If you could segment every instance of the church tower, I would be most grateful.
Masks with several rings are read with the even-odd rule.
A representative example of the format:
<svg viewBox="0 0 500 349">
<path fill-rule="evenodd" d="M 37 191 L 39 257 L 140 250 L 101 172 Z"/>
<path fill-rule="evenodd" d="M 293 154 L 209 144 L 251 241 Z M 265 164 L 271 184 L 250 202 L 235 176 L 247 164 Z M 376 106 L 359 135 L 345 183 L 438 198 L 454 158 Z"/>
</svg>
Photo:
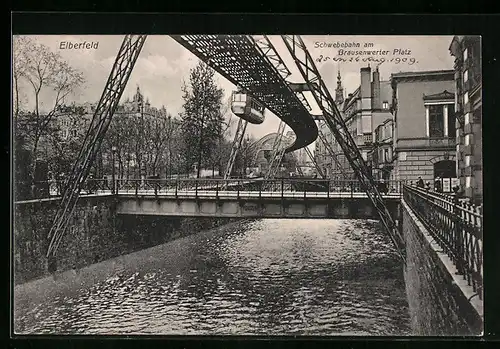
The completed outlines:
<svg viewBox="0 0 500 349">
<path fill-rule="evenodd" d="M 335 102 L 340 110 L 342 110 L 342 106 L 344 101 L 344 90 L 342 86 L 341 76 L 340 72 L 340 68 L 338 71 L 337 80 L 337 86 L 335 92 Z"/>
</svg>

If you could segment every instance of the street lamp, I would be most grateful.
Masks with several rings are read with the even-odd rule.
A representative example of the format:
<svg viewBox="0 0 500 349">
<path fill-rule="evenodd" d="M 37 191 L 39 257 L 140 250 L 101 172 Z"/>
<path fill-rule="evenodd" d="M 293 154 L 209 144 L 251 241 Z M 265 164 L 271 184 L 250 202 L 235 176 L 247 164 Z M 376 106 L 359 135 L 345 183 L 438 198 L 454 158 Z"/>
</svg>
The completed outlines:
<svg viewBox="0 0 500 349">
<path fill-rule="evenodd" d="M 116 146 L 112 146 L 111 150 L 112 152 L 112 193 L 115 194 L 116 194 L 116 189 L 115 170 L 115 154 L 117 150 Z"/>
</svg>

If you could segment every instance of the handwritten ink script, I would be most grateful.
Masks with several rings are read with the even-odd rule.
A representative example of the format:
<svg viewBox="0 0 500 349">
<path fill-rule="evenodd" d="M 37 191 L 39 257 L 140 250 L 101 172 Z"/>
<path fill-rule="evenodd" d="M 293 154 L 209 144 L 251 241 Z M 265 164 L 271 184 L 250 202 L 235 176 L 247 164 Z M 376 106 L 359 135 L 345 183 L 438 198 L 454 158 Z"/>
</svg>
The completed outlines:
<svg viewBox="0 0 500 349">
<path fill-rule="evenodd" d="M 316 58 L 316 62 L 324 62 L 329 61 L 343 63 L 355 63 L 360 62 L 380 64 L 385 63 L 405 64 L 412 65 L 419 62 L 413 55 L 411 49 L 406 48 L 384 49 L 376 49 L 374 42 L 367 42 L 363 43 L 355 42 L 315 42 L 314 47 L 324 49 L 335 49 L 337 50 L 336 54 L 321 54 Z"/>
</svg>

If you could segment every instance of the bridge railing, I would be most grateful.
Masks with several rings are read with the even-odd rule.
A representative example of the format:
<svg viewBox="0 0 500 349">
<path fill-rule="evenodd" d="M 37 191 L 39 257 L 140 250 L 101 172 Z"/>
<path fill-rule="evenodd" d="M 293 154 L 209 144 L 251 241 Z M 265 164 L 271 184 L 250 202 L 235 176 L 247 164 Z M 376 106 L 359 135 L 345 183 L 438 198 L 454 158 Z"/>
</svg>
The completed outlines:
<svg viewBox="0 0 500 349">
<path fill-rule="evenodd" d="M 239 192 L 243 191 L 250 192 L 272 193 L 283 192 L 304 192 L 306 196 L 314 196 L 314 193 L 341 193 L 347 197 L 364 192 L 362 185 L 359 181 L 333 180 L 328 180 L 309 178 L 281 178 L 266 180 L 262 178 L 252 179 L 248 178 L 240 179 L 212 179 L 202 178 L 198 179 L 188 178 L 173 178 L 171 179 L 116 179 L 114 185 L 111 180 L 103 179 L 87 179 L 81 188 L 80 195 L 89 195 L 110 194 L 114 192 L 129 194 L 161 194 L 201 192 Z M 14 195 L 15 201 L 60 197 L 63 193 L 65 182 L 61 180 L 50 180 L 31 183 L 25 182 L 16 182 L 14 188 Z M 380 192 L 388 194 L 401 194 L 401 181 L 387 181 L 380 184 Z"/>
<path fill-rule="evenodd" d="M 61 180 L 49 180 L 47 181 L 24 182 L 20 181 L 15 183 L 14 188 L 14 200 L 19 201 L 37 199 L 54 198 L 61 197 L 64 189 L 65 181 Z M 87 179 L 84 183 L 80 192 L 80 195 L 87 195 L 110 194 L 112 193 L 112 181 L 105 179 Z"/>
<path fill-rule="evenodd" d="M 457 269 L 457 273 L 462 276 L 482 300 L 483 270 L 483 220 L 482 207 L 463 202 L 453 195 L 447 195 L 412 186 L 404 185 L 403 190 L 403 198 L 429 231 L 438 244 L 454 263 Z"/>
<path fill-rule="evenodd" d="M 176 179 L 120 179 L 116 181 L 117 194 L 153 194 L 157 195 L 164 194 L 175 194 L 190 193 L 213 192 L 217 195 L 224 192 L 254 192 L 265 193 L 288 192 L 321 193 L 342 193 L 346 196 L 352 195 L 356 193 L 364 193 L 365 191 L 362 185 L 359 181 L 349 181 L 296 178 L 282 178 L 266 180 L 261 178 L 257 179 L 209 179 L 205 178 L 195 179 L 187 179 L 180 178 Z M 397 181 L 388 181 L 380 184 L 380 191 L 385 194 L 401 194 L 401 182 Z"/>
</svg>

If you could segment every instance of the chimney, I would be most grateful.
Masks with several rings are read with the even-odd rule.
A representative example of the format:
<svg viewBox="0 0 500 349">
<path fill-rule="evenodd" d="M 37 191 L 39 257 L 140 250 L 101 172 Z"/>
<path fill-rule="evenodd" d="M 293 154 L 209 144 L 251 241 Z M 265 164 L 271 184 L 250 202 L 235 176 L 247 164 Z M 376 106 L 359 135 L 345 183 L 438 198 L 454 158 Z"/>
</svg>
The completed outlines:
<svg viewBox="0 0 500 349">
<path fill-rule="evenodd" d="M 361 80 L 360 95 L 361 99 L 370 98 L 371 100 L 371 69 L 368 65 L 368 67 L 364 67 L 360 69 Z"/>
<path fill-rule="evenodd" d="M 379 71 L 377 66 L 375 71 L 373 72 L 372 93 L 372 108 L 375 109 L 381 109 L 382 107 L 381 103 L 380 88 L 380 76 Z"/>
</svg>

